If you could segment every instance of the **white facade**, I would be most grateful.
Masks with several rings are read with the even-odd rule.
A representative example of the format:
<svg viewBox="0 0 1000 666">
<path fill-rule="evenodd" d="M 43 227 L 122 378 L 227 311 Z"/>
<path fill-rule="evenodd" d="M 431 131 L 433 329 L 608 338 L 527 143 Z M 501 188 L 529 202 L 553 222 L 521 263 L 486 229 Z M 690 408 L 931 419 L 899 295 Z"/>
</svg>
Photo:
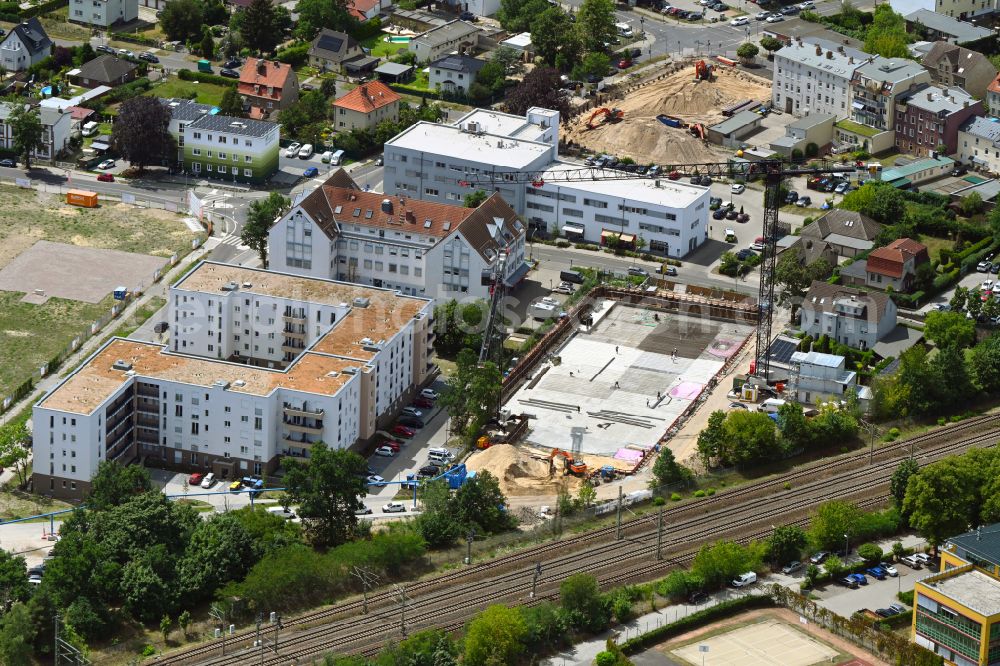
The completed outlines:
<svg viewBox="0 0 1000 666">
<path fill-rule="evenodd" d="M 956 160 L 960 162 L 991 173 L 1000 173 L 1000 122 L 993 122 L 987 118 L 978 117 L 969 120 L 960 127 L 958 134 Z"/>
<path fill-rule="evenodd" d="M 38 111 L 43 130 L 41 147 L 34 150 L 31 154 L 36 158 L 49 160 L 59 154 L 68 144 L 72 127 L 72 120 L 71 113 L 62 110 L 50 100 L 43 100 L 40 104 Z M 0 103 L 0 145 L 7 149 L 13 149 L 13 131 L 8 120 L 13 107 L 10 103 Z"/>
<path fill-rule="evenodd" d="M 844 118 L 850 116 L 851 94 L 851 79 L 856 68 L 865 62 L 869 54 L 821 39 L 806 39 L 785 46 L 774 53 L 774 76 L 772 88 L 772 104 L 775 108 L 798 117 L 817 113 L 832 114 L 838 118 Z"/>
<path fill-rule="evenodd" d="M 801 403 L 814 404 L 829 399 L 840 399 L 845 395 L 848 389 L 857 386 L 857 373 L 853 371 L 846 371 L 846 357 L 816 352 L 794 352 L 791 357 L 792 371 L 792 383 L 794 387 L 796 400 Z"/>
<path fill-rule="evenodd" d="M 43 28 L 37 18 L 32 18 L 19 25 L 13 27 L 9 33 L 0 41 L 0 63 L 6 72 L 10 73 L 24 70 L 39 62 L 51 54 L 52 45 Z"/>
<path fill-rule="evenodd" d="M 132 22 L 138 18 L 138 0 L 71 0 L 68 17 L 71 22 L 87 24 L 102 28 L 107 28 L 115 24 Z"/>
<path fill-rule="evenodd" d="M 166 467 L 213 472 L 226 479 L 273 472 L 282 456 L 308 456 L 312 444 L 321 440 L 332 447 L 345 448 L 372 436 L 394 416 L 428 375 L 430 354 L 430 301 L 398 296 L 390 292 L 203 262 L 171 289 L 168 302 L 172 339 L 170 347 L 122 339 L 111 340 L 43 399 L 33 410 L 36 491 L 71 499 L 84 496 L 100 461 L 114 459 L 126 464 L 142 458 Z M 219 359 L 219 343 L 234 354 L 250 339 L 260 355 L 245 363 Z M 283 346 L 290 357 L 278 357 Z"/>
<path fill-rule="evenodd" d="M 825 334 L 831 339 L 857 349 L 869 349 L 896 327 L 896 307 L 892 299 L 882 293 L 868 293 L 825 283 L 814 282 L 801 306 L 801 330 L 816 339 Z"/>
<path fill-rule="evenodd" d="M 600 241 L 602 231 L 623 231 L 643 236 L 648 248 L 679 258 L 700 245 L 707 237 L 709 190 L 662 179 L 589 179 L 583 167 L 558 161 L 558 112 L 534 107 L 523 117 L 486 110 L 475 110 L 452 124 L 418 123 L 385 143 L 385 193 L 415 197 L 428 201 L 459 204 L 465 195 L 477 189 L 497 192 L 532 226 L 554 232 L 569 225 L 587 240 Z M 539 180 L 528 180 L 537 173 Z"/>
</svg>

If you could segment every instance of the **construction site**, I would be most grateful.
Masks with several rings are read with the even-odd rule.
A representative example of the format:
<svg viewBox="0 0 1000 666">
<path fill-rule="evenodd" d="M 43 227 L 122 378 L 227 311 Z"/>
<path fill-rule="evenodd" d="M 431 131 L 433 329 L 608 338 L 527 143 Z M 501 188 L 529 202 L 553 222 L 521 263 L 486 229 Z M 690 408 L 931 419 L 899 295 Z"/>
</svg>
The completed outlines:
<svg viewBox="0 0 1000 666">
<path fill-rule="evenodd" d="M 640 164 L 691 163 L 716 161 L 730 152 L 706 142 L 702 133 L 694 134 L 688 128 L 693 125 L 707 127 L 723 120 L 723 108 L 744 100 L 768 101 L 771 97 L 771 84 L 768 80 L 724 66 L 705 66 L 697 72 L 699 63 L 678 63 L 667 68 L 663 75 L 634 89 L 626 90 L 621 97 L 609 99 L 600 107 L 588 110 L 571 120 L 564 136 L 565 141 L 597 153 L 605 153 L 621 157 L 630 157 Z M 658 116 L 677 119 L 678 125 L 669 124 Z"/>
</svg>

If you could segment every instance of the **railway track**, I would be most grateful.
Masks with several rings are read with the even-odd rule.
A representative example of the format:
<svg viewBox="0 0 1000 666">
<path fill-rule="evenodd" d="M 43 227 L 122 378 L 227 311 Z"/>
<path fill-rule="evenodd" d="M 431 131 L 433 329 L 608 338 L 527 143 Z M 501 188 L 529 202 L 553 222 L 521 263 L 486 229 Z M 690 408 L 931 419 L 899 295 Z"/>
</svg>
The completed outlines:
<svg viewBox="0 0 1000 666">
<path fill-rule="evenodd" d="M 535 562 L 543 561 L 545 580 L 539 584 L 539 599 L 556 593 L 558 582 L 571 573 L 584 570 L 596 574 L 604 586 L 649 579 L 690 561 L 698 549 L 689 547 L 724 537 L 742 539 L 766 536 L 775 522 L 806 524 L 808 511 L 820 501 L 834 497 L 852 498 L 869 504 L 884 500 L 884 486 L 902 455 L 910 449 L 925 463 L 977 446 L 992 446 L 1000 435 L 1000 415 L 987 415 L 877 449 L 869 466 L 869 452 L 861 452 L 806 467 L 670 510 L 666 516 L 662 550 L 672 557 L 657 562 L 655 521 L 646 516 L 623 522 L 624 540 L 616 541 L 614 525 L 560 541 L 550 542 L 458 571 L 408 585 L 407 594 L 413 601 L 407 613 L 409 626 L 462 626 L 474 609 L 496 602 L 518 603 L 526 601 Z M 264 655 L 264 664 L 283 664 L 328 651 L 375 652 L 393 631 L 396 614 L 395 597 L 390 591 L 368 596 L 371 613 L 362 620 L 360 600 L 303 615 L 285 622 L 285 631 L 299 629 L 279 655 Z M 255 637 L 254 631 L 243 631 L 227 638 L 227 647 L 237 651 L 222 657 L 218 640 L 164 657 L 162 664 L 241 664 L 248 659 L 245 647 Z M 792 483 L 792 490 L 784 490 L 785 483 Z"/>
</svg>

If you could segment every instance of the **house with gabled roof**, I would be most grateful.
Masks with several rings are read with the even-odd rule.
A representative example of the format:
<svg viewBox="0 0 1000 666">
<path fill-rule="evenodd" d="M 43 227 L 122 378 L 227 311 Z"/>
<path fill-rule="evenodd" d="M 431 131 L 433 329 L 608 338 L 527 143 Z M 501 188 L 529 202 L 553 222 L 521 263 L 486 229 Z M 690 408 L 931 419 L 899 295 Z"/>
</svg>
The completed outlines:
<svg viewBox="0 0 1000 666">
<path fill-rule="evenodd" d="M 37 17 L 32 17 L 13 27 L 7 35 L 0 42 L 0 63 L 7 72 L 23 71 L 52 54 L 52 42 Z"/>
<path fill-rule="evenodd" d="M 338 132 L 344 132 L 356 129 L 371 129 L 384 120 L 396 121 L 398 117 L 400 95 L 379 80 L 361 84 L 332 103 L 335 127 Z"/>
<path fill-rule="evenodd" d="M 897 309 L 891 298 L 883 292 L 868 292 L 820 281 L 813 281 L 800 308 L 801 323 L 800 329 L 815 339 L 824 335 L 837 342 L 859 349 L 873 348 L 879 340 L 895 329 Z"/>
<path fill-rule="evenodd" d="M 238 85 L 238 91 L 250 109 L 249 115 L 253 119 L 266 119 L 273 113 L 289 107 L 298 101 L 299 84 L 296 73 L 290 64 L 250 57 L 246 61 L 241 70 Z"/>
</svg>

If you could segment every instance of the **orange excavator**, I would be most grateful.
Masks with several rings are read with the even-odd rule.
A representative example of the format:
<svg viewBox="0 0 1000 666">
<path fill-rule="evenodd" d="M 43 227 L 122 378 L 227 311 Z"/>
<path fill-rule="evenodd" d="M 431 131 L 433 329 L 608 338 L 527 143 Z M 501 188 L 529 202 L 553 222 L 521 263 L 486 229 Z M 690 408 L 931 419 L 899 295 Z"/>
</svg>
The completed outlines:
<svg viewBox="0 0 1000 666">
<path fill-rule="evenodd" d="M 712 66 L 708 64 L 703 60 L 700 60 L 695 63 L 695 68 L 696 80 L 711 80 L 712 74 Z"/>
<path fill-rule="evenodd" d="M 588 119 L 586 125 L 588 129 L 595 129 L 595 121 L 600 115 L 602 124 L 609 123 L 620 122 L 624 117 L 624 111 L 617 108 L 600 107 L 595 109 Z"/>
<path fill-rule="evenodd" d="M 560 449 L 554 449 L 550 455 L 549 459 L 550 467 L 550 474 L 554 472 L 554 457 L 562 456 L 564 464 L 564 475 L 569 474 L 582 477 L 588 476 L 588 467 L 583 461 L 576 460 L 567 452 Z"/>
</svg>

